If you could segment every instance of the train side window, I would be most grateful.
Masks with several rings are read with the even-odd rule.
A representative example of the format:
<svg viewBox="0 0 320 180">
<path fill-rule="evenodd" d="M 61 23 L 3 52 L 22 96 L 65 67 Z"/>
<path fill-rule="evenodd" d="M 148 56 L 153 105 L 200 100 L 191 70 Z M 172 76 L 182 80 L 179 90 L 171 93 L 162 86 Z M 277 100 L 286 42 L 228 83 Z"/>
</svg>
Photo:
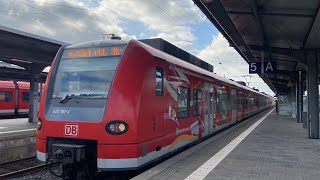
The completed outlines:
<svg viewBox="0 0 320 180">
<path fill-rule="evenodd" d="M 210 100 L 209 109 L 209 113 L 212 114 L 213 112 L 213 94 L 214 93 L 210 92 L 210 98 L 209 96 Z"/>
<path fill-rule="evenodd" d="M 29 102 L 29 92 L 22 92 L 22 102 Z"/>
<path fill-rule="evenodd" d="M 231 110 L 232 110 L 233 104 L 232 100 L 233 102 L 232 96 L 233 95 L 229 94 L 227 96 L 228 107 L 228 111 Z"/>
<path fill-rule="evenodd" d="M 224 113 L 228 111 L 230 102 L 229 99 L 229 95 L 225 93 L 222 93 L 221 97 L 221 101 L 220 112 Z"/>
<path fill-rule="evenodd" d="M 178 118 L 184 118 L 189 117 L 190 98 L 189 95 L 189 88 L 182 87 L 178 87 L 177 89 L 178 103 L 178 112 L 177 114 Z"/>
<path fill-rule="evenodd" d="M 159 67 L 156 67 L 156 96 L 162 96 L 163 94 L 163 68 Z"/>
<path fill-rule="evenodd" d="M 196 116 L 201 115 L 201 107 L 202 95 L 202 91 L 195 89 L 193 92 L 193 115 Z"/>
<path fill-rule="evenodd" d="M 230 100 L 232 104 L 231 105 L 231 109 L 234 110 L 237 108 L 237 99 L 236 94 L 231 94 L 231 98 L 230 96 L 231 100 Z"/>
<path fill-rule="evenodd" d="M 0 102 L 12 102 L 12 92 L 0 92 Z"/>
<path fill-rule="evenodd" d="M 217 91 L 216 96 L 216 111 L 218 114 L 221 110 L 221 93 L 218 93 Z"/>
</svg>

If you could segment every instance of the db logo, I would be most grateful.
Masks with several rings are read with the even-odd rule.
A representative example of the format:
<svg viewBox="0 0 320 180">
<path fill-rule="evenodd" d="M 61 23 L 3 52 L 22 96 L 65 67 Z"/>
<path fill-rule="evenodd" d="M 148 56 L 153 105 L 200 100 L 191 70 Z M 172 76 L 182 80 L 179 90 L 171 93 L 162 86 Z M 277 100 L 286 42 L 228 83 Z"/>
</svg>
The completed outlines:
<svg viewBox="0 0 320 180">
<path fill-rule="evenodd" d="M 78 136 L 78 125 L 70 124 L 66 124 L 65 127 L 64 134 L 67 136 Z"/>
</svg>

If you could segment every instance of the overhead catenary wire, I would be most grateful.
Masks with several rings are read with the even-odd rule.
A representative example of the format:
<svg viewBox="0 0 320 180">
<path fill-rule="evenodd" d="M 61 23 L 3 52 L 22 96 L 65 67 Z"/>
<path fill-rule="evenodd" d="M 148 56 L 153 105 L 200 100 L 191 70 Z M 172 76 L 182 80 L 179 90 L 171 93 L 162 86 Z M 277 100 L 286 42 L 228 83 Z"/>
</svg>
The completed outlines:
<svg viewBox="0 0 320 180">
<path fill-rule="evenodd" d="M 143 26 L 142 28 L 139 24 L 132 20 L 123 16 L 111 9 L 106 7 L 99 2 L 95 0 L 90 0 L 93 2 L 107 10 L 115 14 L 125 20 L 131 23 L 136 25 L 138 27 L 144 31 Z"/>
<path fill-rule="evenodd" d="M 0 14 L 1 14 L 14 18 L 19 19 L 30 22 L 35 23 L 42 23 L 46 25 L 50 25 L 48 26 L 53 27 L 61 29 L 65 29 L 65 27 L 59 26 L 57 24 L 53 24 L 46 22 L 37 21 L 27 18 L 23 16 L 18 16 L 17 14 L 13 13 L 11 14 L 7 12 L 0 12 Z M 37 13 L 40 14 L 42 13 Z M 24 14 L 23 12 L 22 14 Z"/>
<path fill-rule="evenodd" d="M 49 15 L 47 16 L 51 16 L 55 18 L 68 23 L 78 27 L 84 29 L 88 31 L 92 31 L 100 34 L 104 33 L 90 28 L 88 28 L 84 25 L 83 25 L 73 22 L 72 21 L 53 14 L 40 9 L 35 7 L 21 2 L 16 0 L 12 0 L 10 1 L 27 7 L 28 7 L 36 10 L 43 13 L 44 14 Z"/>
<path fill-rule="evenodd" d="M 205 42 L 199 37 L 195 34 L 191 32 L 191 31 L 188 27 L 184 26 L 181 22 L 174 17 L 172 16 L 163 9 L 157 4 L 155 3 L 151 0 L 148 1 L 151 2 L 153 4 L 162 11 L 168 16 L 172 19 L 180 25 L 178 26 L 181 26 L 185 28 L 190 31 L 193 35 L 197 37 L 198 40 L 202 42 L 202 44 L 206 46 L 206 42 Z M 229 62 L 233 62 L 233 61 L 227 58 L 223 57 L 223 58 L 228 60 Z M 211 44 L 211 43 L 210 41 L 208 46 L 212 47 Z M 237 68 L 239 68 L 238 65 Z"/>
<path fill-rule="evenodd" d="M 113 13 L 111 12 L 101 11 L 90 9 L 79 7 L 72 6 L 62 5 L 64 4 L 49 3 L 44 1 L 30 0 L 24 0 L 30 2 L 35 2 L 44 4 L 54 6 L 65 8 L 67 8 L 71 9 L 84 11 L 104 13 Z"/>
<path fill-rule="evenodd" d="M 182 27 L 188 30 L 192 34 L 193 34 L 205 47 L 207 43 L 204 41 L 197 35 L 193 33 L 192 32 L 192 30 L 184 25 L 179 21 L 168 13 L 157 4 L 155 3 L 151 0 L 148 1 L 150 2 L 155 6 L 158 8 L 169 17 L 177 23 L 178 23 L 178 26 Z M 210 46 L 210 43 L 209 44 Z"/>
<path fill-rule="evenodd" d="M 209 27 L 206 23 L 205 25 L 206 29 L 207 29 L 213 33 L 215 33 L 217 32 L 213 30 L 212 27 L 215 27 L 213 26 Z M 182 4 L 186 5 L 186 1 L 184 0 L 179 0 L 175 2 L 179 2 L 182 6 Z M 211 23 L 208 18 L 204 18 L 210 23 Z M 194 28 L 198 29 L 200 28 L 196 27 Z M 194 5 L 196 6 L 195 3 Z M 204 17 L 204 14 L 203 15 Z"/>
</svg>

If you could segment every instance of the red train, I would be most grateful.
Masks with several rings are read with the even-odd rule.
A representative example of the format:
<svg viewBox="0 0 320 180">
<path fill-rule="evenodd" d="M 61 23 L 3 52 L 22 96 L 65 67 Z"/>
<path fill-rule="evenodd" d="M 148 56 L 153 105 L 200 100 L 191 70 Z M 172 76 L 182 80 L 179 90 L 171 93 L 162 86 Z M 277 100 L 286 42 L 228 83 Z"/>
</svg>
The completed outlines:
<svg viewBox="0 0 320 180">
<path fill-rule="evenodd" d="M 266 109 L 273 105 L 273 98 L 241 85 L 233 81 L 222 78 L 210 72 L 135 40 L 127 42 L 115 40 L 92 42 L 63 47 L 58 51 L 47 79 L 40 105 L 37 135 L 37 158 L 42 161 L 53 162 L 62 162 L 63 169 L 62 176 L 67 175 L 77 178 L 84 172 L 109 171 L 119 171 L 140 168 L 155 160 L 178 150 L 186 145 L 193 143 L 246 118 Z"/>
<path fill-rule="evenodd" d="M 28 114 L 29 110 L 29 97 L 30 87 L 29 83 L 25 82 L 2 81 L 0 81 L 0 82 L 0 115 L 24 115 Z"/>
</svg>

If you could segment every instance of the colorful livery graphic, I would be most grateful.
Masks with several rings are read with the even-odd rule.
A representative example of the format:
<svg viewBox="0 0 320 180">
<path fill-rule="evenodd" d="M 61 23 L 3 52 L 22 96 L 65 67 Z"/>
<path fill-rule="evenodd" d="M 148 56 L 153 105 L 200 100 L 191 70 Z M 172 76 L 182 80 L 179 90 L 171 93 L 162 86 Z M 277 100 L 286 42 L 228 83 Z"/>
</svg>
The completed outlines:
<svg viewBox="0 0 320 180">
<path fill-rule="evenodd" d="M 0 82 L 0 114 L 1 116 L 6 115 L 24 115 L 29 113 L 29 97 L 30 87 L 29 83 L 25 82 L 2 81 L 1 81 Z"/>
<path fill-rule="evenodd" d="M 132 40 L 128 42 L 116 40 L 106 40 L 62 47 L 57 54 L 47 79 L 40 105 L 37 135 L 37 158 L 42 161 L 62 163 L 64 172 L 59 175 L 72 175 L 68 173 L 85 169 L 92 173 L 99 171 L 119 171 L 140 168 L 145 165 L 184 146 L 197 141 L 272 106 L 273 98 L 232 81 L 220 77 L 211 72 L 156 49 L 139 41 Z"/>
</svg>

